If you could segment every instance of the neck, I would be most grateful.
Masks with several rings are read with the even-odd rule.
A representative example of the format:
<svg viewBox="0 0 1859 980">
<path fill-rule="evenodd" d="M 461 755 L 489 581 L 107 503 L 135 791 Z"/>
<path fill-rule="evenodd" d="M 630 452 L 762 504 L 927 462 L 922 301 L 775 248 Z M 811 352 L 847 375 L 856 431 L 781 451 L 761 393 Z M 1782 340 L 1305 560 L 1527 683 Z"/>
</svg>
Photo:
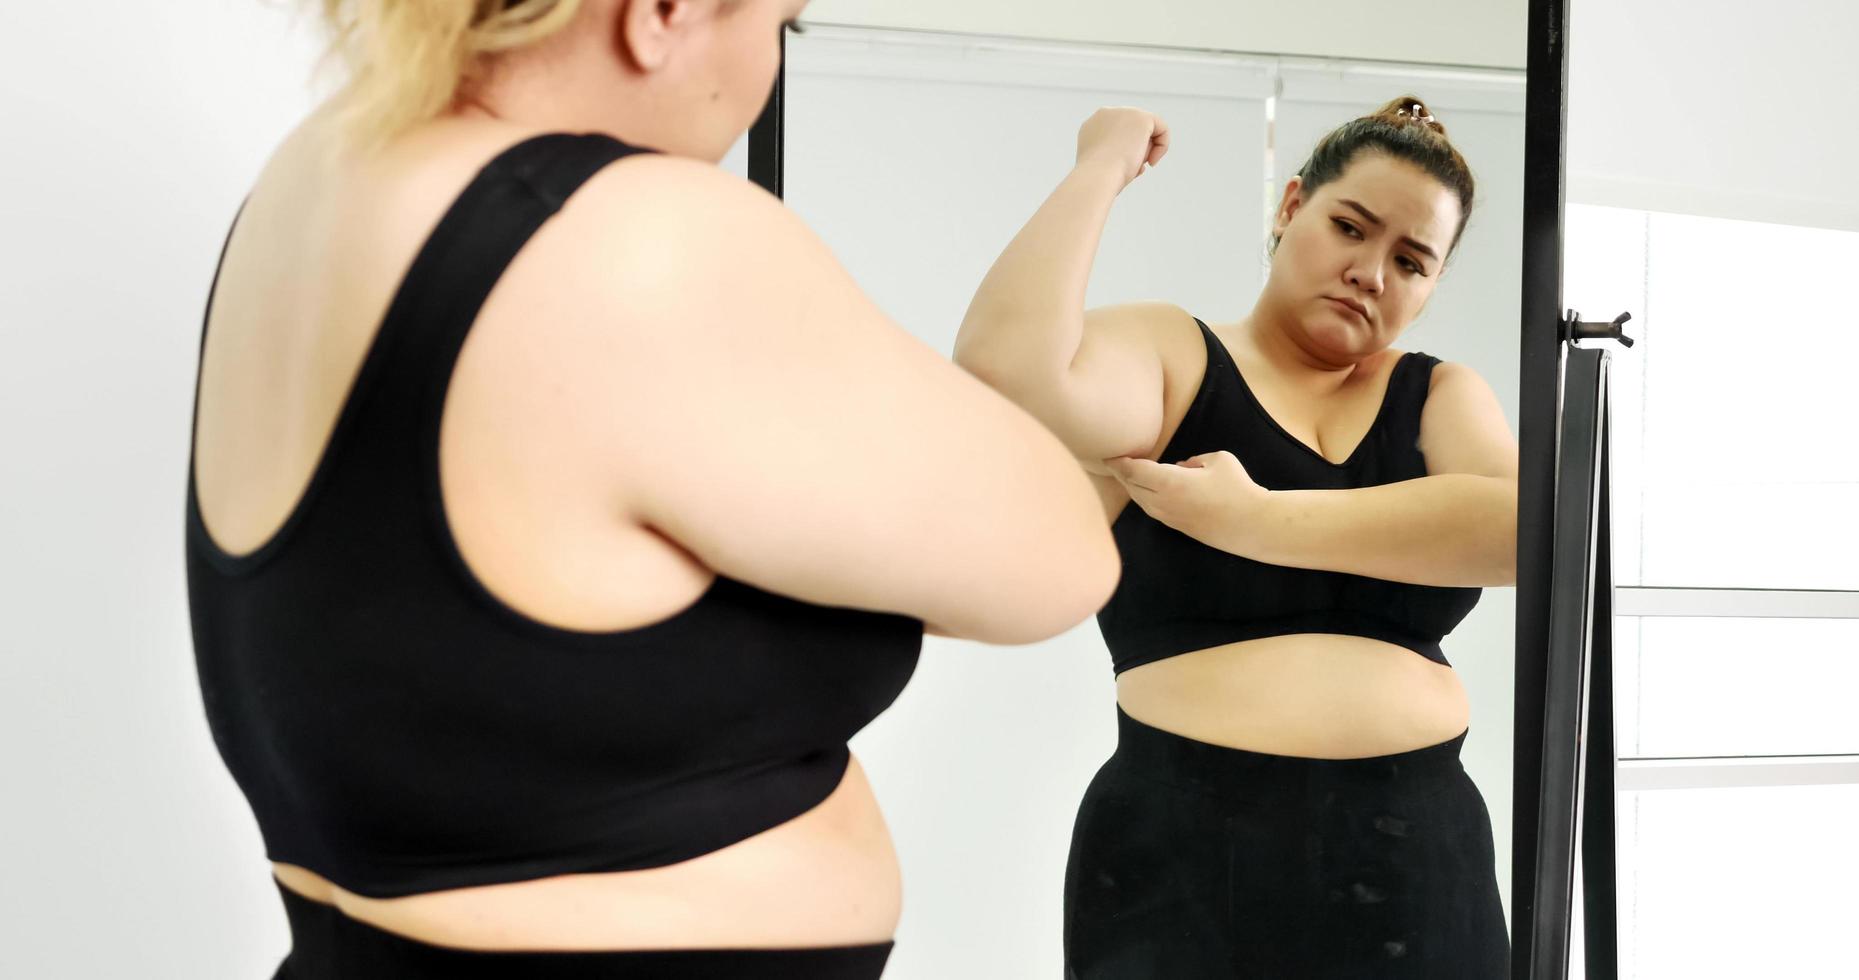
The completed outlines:
<svg viewBox="0 0 1859 980">
<path fill-rule="evenodd" d="M 637 76 L 618 76 L 583 59 L 559 57 L 547 64 L 531 61 L 500 64 L 489 78 L 458 99 L 457 114 L 498 120 L 540 130 L 567 132 L 601 132 L 633 145 L 678 155 L 720 161 L 722 154 L 689 144 L 689 127 L 679 123 L 679 114 L 669 110 L 662 93 Z"/>
<path fill-rule="evenodd" d="M 1297 320 L 1286 311 L 1274 306 L 1263 296 L 1239 326 L 1250 350 L 1275 376 L 1286 379 L 1301 388 L 1327 393 L 1340 387 L 1356 373 L 1361 360 L 1337 361 L 1300 343 L 1303 333 Z"/>
</svg>

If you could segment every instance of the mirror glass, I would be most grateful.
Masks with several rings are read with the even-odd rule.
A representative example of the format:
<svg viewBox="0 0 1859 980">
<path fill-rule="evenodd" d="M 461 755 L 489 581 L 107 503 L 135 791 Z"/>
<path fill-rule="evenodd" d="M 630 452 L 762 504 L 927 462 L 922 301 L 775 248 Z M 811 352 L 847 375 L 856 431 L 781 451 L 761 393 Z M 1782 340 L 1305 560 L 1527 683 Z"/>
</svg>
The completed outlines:
<svg viewBox="0 0 1859 980">
<path fill-rule="evenodd" d="M 1326 132 L 1408 94 L 1424 100 L 1476 177 L 1476 207 L 1428 302 L 1391 345 L 1468 367 L 1493 390 L 1509 438 L 1516 436 L 1524 101 L 1524 4 L 1482 5 L 1467 48 L 1443 50 L 1437 30 L 1325 43 L 1321 23 L 1247 34 L 1213 4 L 1173 26 L 1146 25 L 1145 44 L 1128 44 L 1103 4 L 1078 4 L 1043 23 L 928 14 L 852 17 L 848 5 L 815 4 L 804 34 L 788 36 L 784 196 L 894 321 L 948 356 L 979 288 L 1003 251 L 1075 167 L 1080 127 L 1101 106 L 1131 106 L 1163 118 L 1171 135 L 1165 159 L 1115 196 L 1088 279 L 1087 308 L 1155 300 L 1207 323 L 1290 433 L 1310 425 L 1345 450 L 1369 419 L 1315 422 L 1312 399 L 1271 385 L 1271 362 L 1252 359 L 1244 328 L 1272 274 L 1271 225 L 1288 183 Z M 1032 648 L 1003 648 L 929 637 L 914 681 L 897 704 L 852 743 L 867 765 L 901 854 L 907 899 L 889 977 L 1054 976 L 1062 974 L 1066 876 L 1082 800 L 1119 745 L 1119 685 L 1100 624 L 1092 622 Z M 1470 711 L 1459 759 L 1487 809 L 1495 859 L 1469 874 L 1491 874 L 1509 922 L 1514 628 L 1512 588 L 1493 584 L 1439 646 Z M 1396 907 L 1360 867 L 1325 872 L 1350 908 Z M 1341 697 L 1305 730 L 1355 732 L 1369 728 Z M 1180 911 L 1179 931 L 1238 929 L 1229 908 Z M 1388 935 L 1362 933 L 1353 939 L 1397 959 L 1405 925 L 1379 920 Z M 1174 833 L 1131 814 L 1126 839 Z M 1247 702 L 1278 710 L 1255 671 Z M 1446 669 L 1398 649 L 1424 669 L 1403 675 L 1436 677 Z M 1207 697 L 1215 726 L 1241 718 Z M 1188 323 L 1188 358 L 1207 358 Z M 1156 976 L 1104 967 L 1077 975 Z M 1123 882 L 1104 880 L 1099 893 L 1115 897 Z M 1289 833 L 1282 851 L 1308 846 Z M 1181 881 L 1178 902 L 1200 884 Z"/>
</svg>

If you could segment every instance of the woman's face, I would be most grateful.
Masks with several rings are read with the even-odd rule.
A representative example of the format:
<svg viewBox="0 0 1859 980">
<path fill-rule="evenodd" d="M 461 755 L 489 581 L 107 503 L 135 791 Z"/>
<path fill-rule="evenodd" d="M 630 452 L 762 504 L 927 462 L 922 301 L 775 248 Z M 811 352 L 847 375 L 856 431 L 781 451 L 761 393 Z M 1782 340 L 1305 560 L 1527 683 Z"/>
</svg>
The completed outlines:
<svg viewBox="0 0 1859 980">
<path fill-rule="evenodd" d="M 1436 286 L 1461 213 L 1457 195 L 1418 167 L 1379 153 L 1365 153 L 1350 163 L 1343 174 L 1306 198 L 1297 178 L 1288 186 L 1273 228 L 1280 237 L 1266 288 L 1267 300 L 1301 331 L 1300 346 L 1335 364 L 1352 363 L 1390 346 L 1421 311 Z"/>
</svg>

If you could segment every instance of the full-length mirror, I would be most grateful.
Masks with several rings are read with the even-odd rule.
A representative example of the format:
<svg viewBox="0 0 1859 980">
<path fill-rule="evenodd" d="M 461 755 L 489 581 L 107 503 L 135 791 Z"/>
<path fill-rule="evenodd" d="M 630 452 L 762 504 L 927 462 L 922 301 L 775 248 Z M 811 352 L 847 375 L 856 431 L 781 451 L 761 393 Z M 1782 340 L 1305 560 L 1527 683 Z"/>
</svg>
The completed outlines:
<svg viewBox="0 0 1859 980">
<path fill-rule="evenodd" d="M 1054 426 L 1093 472 L 1124 558 L 1124 582 L 1097 621 L 1027 650 L 929 638 L 913 687 L 852 746 L 869 764 L 896 837 L 909 894 L 891 976 L 1139 976 L 1224 976 L 1231 967 L 1304 975 L 1289 941 L 1332 944 L 1370 975 L 1500 976 L 1510 873 L 1513 605 L 1505 561 L 1515 533 L 1502 456 L 1516 434 L 1523 101 L 1522 10 L 1490 34 L 1514 61 L 1380 51 L 1094 42 L 1090 14 L 1010 36 L 813 22 L 787 42 L 783 194 L 892 318 Z M 1076 360 L 1071 401 L 1038 384 L 1039 345 Z M 1257 488 L 1304 509 L 1243 511 Z M 1082 176 L 1101 155 L 1128 171 Z M 1290 922 L 1315 907 L 1322 924 Z"/>
</svg>

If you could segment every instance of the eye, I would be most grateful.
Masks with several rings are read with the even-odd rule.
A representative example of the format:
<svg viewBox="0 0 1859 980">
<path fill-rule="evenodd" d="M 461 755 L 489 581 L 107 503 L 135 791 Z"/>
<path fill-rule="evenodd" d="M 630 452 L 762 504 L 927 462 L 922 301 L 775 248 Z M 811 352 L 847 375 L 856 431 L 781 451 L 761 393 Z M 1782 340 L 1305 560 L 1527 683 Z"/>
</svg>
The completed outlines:
<svg viewBox="0 0 1859 980">
<path fill-rule="evenodd" d="M 1360 238 L 1360 232 L 1350 223 L 1342 219 L 1338 219 L 1332 218 L 1333 222 L 1352 237 Z"/>
<path fill-rule="evenodd" d="M 1404 257 L 1399 260 L 1402 264 L 1404 268 L 1412 274 L 1425 275 L 1424 269 L 1416 262 L 1410 259 Z"/>
</svg>

